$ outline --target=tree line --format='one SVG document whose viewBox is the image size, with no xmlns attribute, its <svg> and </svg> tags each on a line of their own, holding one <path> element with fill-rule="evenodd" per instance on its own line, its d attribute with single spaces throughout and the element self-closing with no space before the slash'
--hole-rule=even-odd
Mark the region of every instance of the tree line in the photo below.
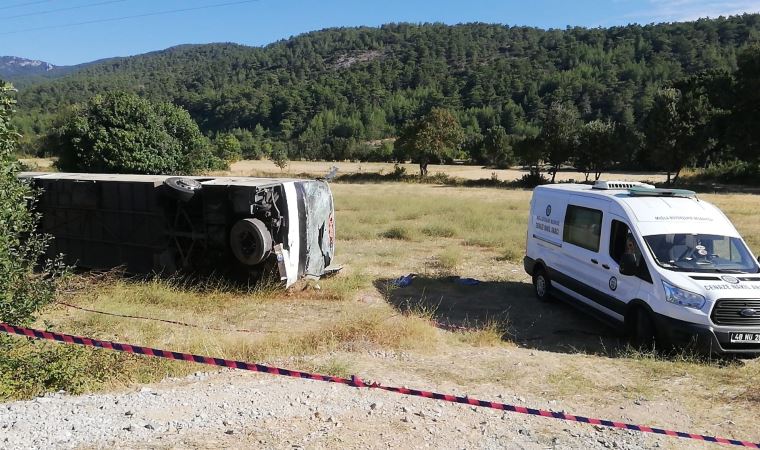
<svg viewBox="0 0 760 450">
<path fill-rule="evenodd" d="M 154 53 L 93 64 L 60 79 L 26 84 L 18 95 L 20 113 L 17 118 L 26 152 L 56 154 L 62 150 L 42 137 L 61 126 L 60 110 L 71 116 L 69 108 L 102 93 L 128 92 L 157 103 L 171 103 L 186 110 L 222 160 L 275 155 L 279 158 L 388 161 L 424 156 L 428 163 L 456 158 L 501 167 L 521 162 L 537 173 L 546 165 L 552 176 L 562 165 L 571 164 L 592 175 L 613 166 L 628 169 L 665 169 L 677 178 L 682 165 L 754 164 L 758 139 L 745 124 L 757 123 L 757 68 L 755 43 L 760 42 L 760 15 L 745 15 L 694 22 L 590 29 L 576 27 L 558 30 L 492 25 L 391 24 L 376 28 L 338 28 L 309 33 L 259 48 L 222 44 L 178 47 Z M 449 114 L 457 123 L 450 138 L 436 141 L 439 151 L 421 152 L 419 133 L 437 139 L 431 124 L 449 121 Z"/>
</svg>

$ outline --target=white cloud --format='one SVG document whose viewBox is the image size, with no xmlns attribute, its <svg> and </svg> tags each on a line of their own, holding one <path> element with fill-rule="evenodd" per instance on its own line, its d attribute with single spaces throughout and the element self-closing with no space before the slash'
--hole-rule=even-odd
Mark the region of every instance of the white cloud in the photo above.
<svg viewBox="0 0 760 450">
<path fill-rule="evenodd" d="M 755 13 L 760 12 L 760 0 L 739 0 L 727 1 L 705 0 L 649 0 L 651 8 L 627 14 L 626 18 L 639 20 L 636 21 L 653 22 L 688 21 L 707 17 L 714 18 L 720 16 L 726 16 L 747 13 Z"/>
</svg>

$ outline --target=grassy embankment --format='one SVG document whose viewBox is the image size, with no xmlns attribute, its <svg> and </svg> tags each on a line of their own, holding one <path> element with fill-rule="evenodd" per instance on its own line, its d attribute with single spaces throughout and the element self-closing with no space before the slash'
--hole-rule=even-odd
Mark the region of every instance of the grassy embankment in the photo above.
<svg viewBox="0 0 760 450">
<path fill-rule="evenodd" d="M 474 263 L 480 250 L 492 253 L 494 260 L 500 260 L 506 245 L 520 241 L 520 225 L 525 219 L 520 203 L 525 194 L 520 191 L 505 191 L 494 197 L 482 195 L 498 191 L 454 190 L 426 186 L 427 194 L 420 196 L 406 184 L 394 186 L 334 186 L 339 236 L 338 260 L 348 266 L 339 276 L 314 284 L 303 284 L 286 294 L 273 288 L 244 293 L 227 286 L 187 287 L 168 280 L 130 281 L 112 277 L 93 283 L 86 283 L 67 297 L 67 301 L 85 307 L 124 314 L 170 319 L 224 329 L 252 329 L 254 333 L 223 332 L 94 314 L 56 306 L 45 313 L 38 324 L 51 323 L 55 330 L 113 340 L 252 361 L 273 360 L 329 353 L 336 350 L 434 350 L 439 346 L 466 344 L 501 344 L 501 334 L 493 323 L 479 330 L 466 333 L 441 333 L 429 323 L 430 312 L 423 307 L 401 311 L 383 301 L 384 289 L 377 280 L 396 277 L 404 272 L 453 273 L 462 265 Z M 149 381 L 198 370 L 198 366 L 179 363 L 157 362 L 94 351 L 73 351 L 71 363 L 82 376 L 63 372 L 61 379 L 71 378 L 72 390 L 85 390 L 133 381 Z M 28 386 L 17 385 L 15 396 L 25 396 L 37 392 L 43 380 L 40 376 Z M 341 365 L 326 361 L 325 371 L 341 371 Z M 519 257 L 519 246 L 505 253 L 514 260 Z M 302 362 L 296 361 L 298 367 L 316 369 Z"/>
<path fill-rule="evenodd" d="M 568 309 L 536 305 L 519 261 L 522 256 L 530 191 L 464 188 L 389 183 L 378 185 L 333 184 L 337 212 L 338 260 L 347 267 L 338 276 L 283 292 L 269 288 L 247 293 L 223 286 L 188 286 L 164 280 L 141 282 L 113 278 L 87 284 L 66 297 L 67 301 L 95 309 L 189 322 L 205 327 L 250 329 L 253 333 L 225 332 L 105 316 L 59 307 L 48 309 L 38 324 L 50 323 L 59 331 L 157 347 L 244 360 L 270 362 L 291 367 L 343 375 L 366 370 L 377 374 L 367 356 L 385 352 L 414 355 L 412 362 L 395 369 L 445 383 L 477 385 L 497 378 L 502 387 L 572 401 L 580 396 L 604 402 L 653 395 L 665 389 L 696 409 L 716 401 L 756 407 L 760 401 L 751 389 L 760 372 L 757 360 L 740 366 L 706 362 L 686 356 L 666 359 L 607 345 L 616 338 L 567 336 L 567 326 L 595 333 L 601 327 Z M 1 383 L 5 397 L 22 397 L 37 394 L 43 382 L 72 391 L 110 389 L 136 382 L 148 382 L 209 368 L 185 363 L 172 363 L 99 351 L 67 348 L 69 363 L 60 367 L 41 367 L 45 373 L 55 371 L 58 381 L 30 375 Z M 704 195 L 727 212 L 755 251 L 760 250 L 760 222 L 754 218 L 760 207 L 760 197 L 744 195 Z M 430 318 L 474 325 L 480 329 L 464 333 L 439 331 L 431 324 Z M 387 289 L 386 281 L 412 271 L 420 276 L 411 289 Z M 453 285 L 446 277 L 454 274 L 488 281 L 479 289 Z M 457 370 L 463 355 L 484 360 L 476 369 Z M 689 380 L 693 396 L 670 384 L 674 378 Z M 508 369 L 516 361 L 525 361 L 518 374 Z M 533 358 L 533 350 L 549 350 L 540 358 Z M 557 334 L 555 340 L 540 338 L 541 334 Z M 529 358 L 515 343 L 531 349 Z M 600 397 L 598 386 L 606 386 L 604 398 Z M 543 330 L 528 322 L 545 323 Z"/>
</svg>

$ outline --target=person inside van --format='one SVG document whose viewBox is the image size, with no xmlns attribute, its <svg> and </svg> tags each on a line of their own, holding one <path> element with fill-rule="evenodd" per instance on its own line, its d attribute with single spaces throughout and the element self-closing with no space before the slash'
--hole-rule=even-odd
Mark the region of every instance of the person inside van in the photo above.
<svg viewBox="0 0 760 450">
<path fill-rule="evenodd" d="M 613 221 L 612 226 L 610 245 L 610 255 L 616 263 L 620 263 L 623 254 L 630 254 L 634 255 L 638 271 L 637 276 L 646 281 L 650 281 L 651 277 L 648 270 L 647 265 L 643 257 L 641 250 L 628 226 L 620 221 Z"/>
<path fill-rule="evenodd" d="M 630 231 L 629 230 L 626 239 L 625 253 L 634 255 L 638 263 L 641 259 L 642 255 Z"/>
<path fill-rule="evenodd" d="M 612 234 L 610 244 L 610 254 L 615 261 L 619 263 L 623 253 L 630 254 L 635 256 L 637 262 L 641 261 L 642 255 L 628 226 L 621 222 L 615 221 L 612 228 Z"/>
</svg>

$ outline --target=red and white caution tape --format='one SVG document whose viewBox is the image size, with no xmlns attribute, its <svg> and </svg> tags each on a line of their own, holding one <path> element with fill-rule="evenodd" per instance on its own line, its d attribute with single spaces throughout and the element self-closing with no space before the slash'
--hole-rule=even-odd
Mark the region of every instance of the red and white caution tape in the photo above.
<svg viewBox="0 0 760 450">
<path fill-rule="evenodd" d="M 481 400 L 472 398 L 419 390 L 387 386 L 376 383 L 366 383 L 358 377 L 344 378 L 291 370 L 258 364 L 171 351 L 94 339 L 15 326 L 0 322 L 0 332 L 39 339 L 106 349 L 167 359 L 193 362 L 210 365 L 298 378 L 337 383 L 358 388 L 378 389 L 401 394 L 429 398 L 454 403 L 458 403 L 493 409 L 608 427 L 696 440 L 750 448 L 760 449 L 760 443 L 670 430 L 660 428 L 568 414 L 563 412 L 556 412 Z"/>
</svg>

